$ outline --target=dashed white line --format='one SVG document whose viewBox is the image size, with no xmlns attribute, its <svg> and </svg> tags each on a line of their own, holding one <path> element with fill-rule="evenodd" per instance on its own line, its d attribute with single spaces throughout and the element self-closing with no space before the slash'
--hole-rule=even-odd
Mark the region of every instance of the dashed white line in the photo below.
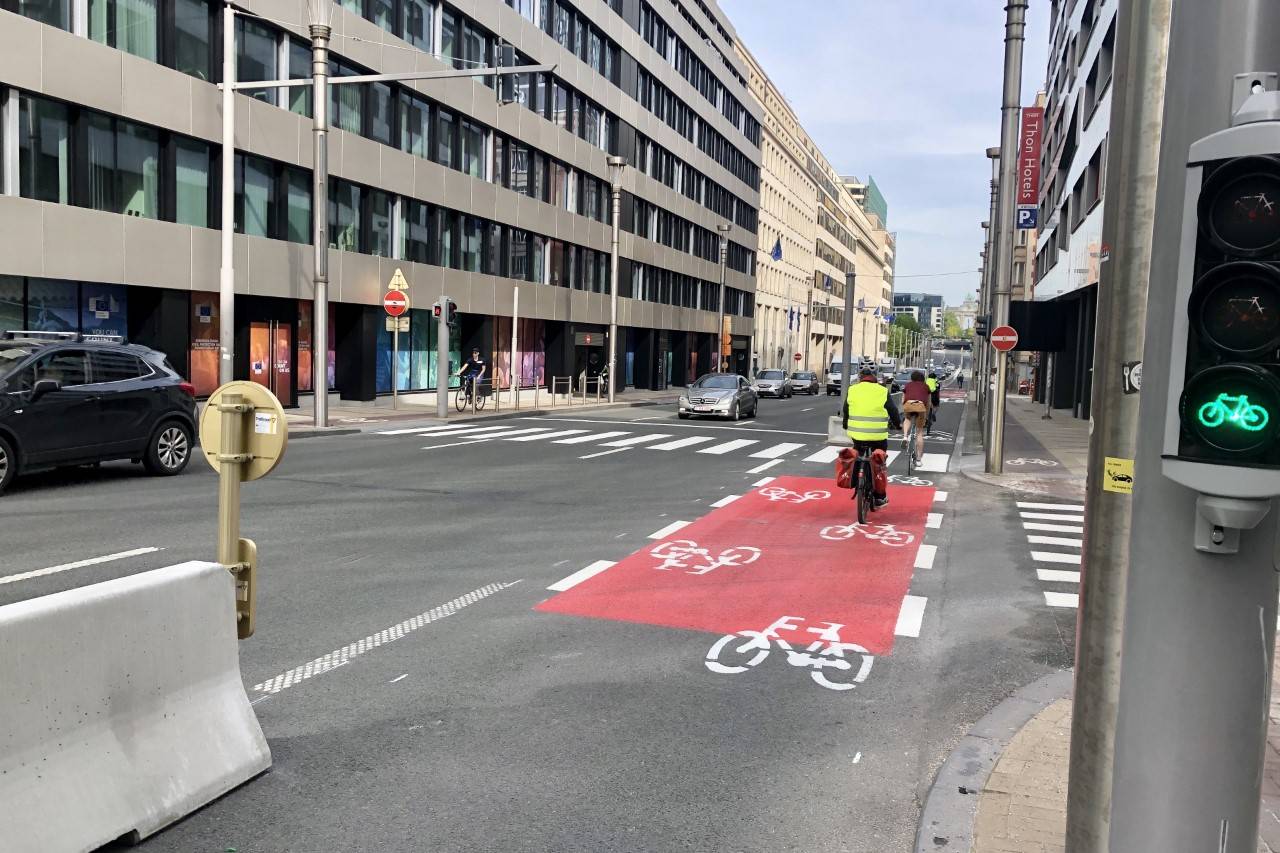
<svg viewBox="0 0 1280 853">
<path fill-rule="evenodd" d="M 0 585 L 53 574 L 84 567 L 100 564 L 156 552 L 163 549 L 158 547 L 144 547 L 63 564 L 16 574 L 0 578 Z"/>
<path fill-rule="evenodd" d="M 926 528 L 936 529 L 941 527 L 943 516 L 941 513 L 931 513 L 933 512 L 927 514 L 926 523 Z"/>
<path fill-rule="evenodd" d="M 949 496 L 949 492 L 944 490 L 936 490 L 934 494 L 934 502 L 946 502 Z"/>
<path fill-rule="evenodd" d="M 1045 591 L 1043 594 L 1047 605 L 1052 607 L 1073 608 L 1078 608 L 1078 593 L 1066 593 Z"/>
<path fill-rule="evenodd" d="M 1037 569 L 1037 576 L 1040 581 L 1048 582 L 1079 583 L 1081 573 L 1077 571 L 1061 570 Z"/>
<path fill-rule="evenodd" d="M 728 495 L 712 503 L 711 506 L 715 508 L 723 507 L 737 500 L 742 496 L 739 495 Z"/>
<path fill-rule="evenodd" d="M 1028 522 L 1024 521 L 1023 524 L 1024 529 L 1051 532 L 1083 533 L 1084 529 L 1082 525 L 1070 525 Z"/>
<path fill-rule="evenodd" d="M 609 455 L 628 451 L 631 448 L 626 448 L 624 447 L 580 456 L 579 459 L 592 459 Z"/>
<path fill-rule="evenodd" d="M 927 601 L 926 597 L 906 595 L 903 600 L 894 632 L 896 636 L 913 637 L 920 637 L 923 617 Z"/>
<path fill-rule="evenodd" d="M 558 591 L 565 591 L 616 564 L 615 561 L 598 560 L 549 586 L 547 590 Z"/>
<path fill-rule="evenodd" d="M 1027 539 L 1030 544 L 1051 545 L 1081 548 L 1084 540 L 1076 538 L 1033 535 L 1028 535 Z"/>
<path fill-rule="evenodd" d="M 915 559 L 914 568 L 919 569 L 932 569 L 936 557 L 937 545 L 926 544 L 922 543 L 919 547 Z"/>
<path fill-rule="evenodd" d="M 687 526 L 692 522 L 678 520 L 672 522 L 649 536 L 650 539 L 661 540 Z"/>
<path fill-rule="evenodd" d="M 1032 551 L 1031 554 L 1032 559 L 1039 562 L 1048 562 L 1080 565 L 1082 560 L 1081 554 L 1073 554 L 1054 552 L 1036 551 Z"/>
<path fill-rule="evenodd" d="M 755 487 L 761 487 L 767 485 L 775 480 L 776 478 L 772 476 L 766 476 L 757 481 L 752 485 Z"/>
<path fill-rule="evenodd" d="M 1083 505 L 1064 504 L 1025 502 L 1020 501 L 1015 503 L 1019 509 L 1040 510 L 1075 511 L 1081 512 L 1085 509 Z"/>
<path fill-rule="evenodd" d="M 761 464 L 750 469 L 745 473 L 752 474 L 760 473 L 782 463 L 783 460 L 779 459 L 775 459 Z"/>
</svg>

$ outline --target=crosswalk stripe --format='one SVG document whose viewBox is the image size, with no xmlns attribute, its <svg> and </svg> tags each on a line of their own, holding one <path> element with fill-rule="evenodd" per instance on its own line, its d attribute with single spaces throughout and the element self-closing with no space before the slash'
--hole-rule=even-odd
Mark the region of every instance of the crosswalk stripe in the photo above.
<svg viewBox="0 0 1280 853">
<path fill-rule="evenodd" d="M 1064 563 L 1080 565 L 1082 560 L 1082 555 L 1078 554 L 1071 554 L 1055 552 L 1032 551 L 1031 555 L 1034 560 L 1041 562 Z"/>
<path fill-rule="evenodd" d="M 1084 527 L 1079 525 L 1054 524 L 1030 522 L 1024 521 L 1023 524 L 1024 529 L 1041 531 L 1054 532 L 1083 533 Z"/>
<path fill-rule="evenodd" d="M 455 436 L 467 434 L 474 436 L 481 434 L 491 435 L 495 436 L 513 431 L 515 427 L 509 426 L 489 426 L 487 427 L 477 427 L 457 428 L 446 431 L 435 432 L 417 436 L 416 437 L 428 438 L 443 437 L 451 438 Z"/>
<path fill-rule="evenodd" d="M 945 502 L 948 500 L 949 494 L 946 490 L 936 490 L 934 494 L 934 502 Z"/>
<path fill-rule="evenodd" d="M 768 459 L 776 459 L 786 455 L 792 451 L 803 447 L 803 444 L 783 442 L 773 446 L 756 452 L 751 454 L 751 458 Z"/>
<path fill-rule="evenodd" d="M 1078 538 L 1045 536 L 1035 535 L 1028 535 L 1027 539 L 1030 544 L 1053 545 L 1081 548 L 1083 544 L 1083 540 Z"/>
<path fill-rule="evenodd" d="M 1043 594 L 1047 605 L 1053 607 L 1074 608 L 1078 608 L 1078 593 L 1066 593 L 1045 591 Z"/>
<path fill-rule="evenodd" d="M 1075 515 L 1056 513 L 1032 512 L 1020 512 L 1021 519 L 1035 520 L 1056 521 L 1067 521 L 1080 522 L 1083 520 L 1079 515 Z"/>
<path fill-rule="evenodd" d="M 671 434 L 649 434 L 627 438 L 605 443 L 603 446 L 610 447 L 629 447 L 651 441 L 655 441 L 661 439 L 670 438 Z"/>
<path fill-rule="evenodd" d="M 514 429 L 509 429 L 500 433 L 485 434 L 477 437 L 494 438 L 507 438 L 518 435 L 533 433 L 549 432 L 551 428 L 539 427 L 534 428 Z M 450 432 L 448 433 L 436 433 L 415 437 L 424 439 L 445 438 L 450 438 L 457 433 Z"/>
<path fill-rule="evenodd" d="M 555 438 L 589 432 L 586 430 L 574 429 L 572 430 L 563 430 L 537 434 L 514 437 L 508 437 L 504 440 L 519 441 L 530 441 Z"/>
<path fill-rule="evenodd" d="M 920 463 L 916 466 L 916 470 L 924 472 L 928 472 L 945 473 L 948 469 L 949 455 L 940 453 L 931 453 L 925 452 L 922 457 Z"/>
<path fill-rule="evenodd" d="M 932 569 L 936 557 L 937 545 L 926 544 L 922 543 L 919 547 L 915 559 L 914 568 L 919 569 Z"/>
<path fill-rule="evenodd" d="M 834 462 L 838 456 L 839 448 L 833 447 L 825 447 L 817 452 L 805 458 L 803 462 L 827 463 Z"/>
<path fill-rule="evenodd" d="M 758 443 L 756 440 L 744 439 L 736 439 L 721 444 L 701 449 L 695 452 L 704 454 L 721 455 L 737 449 Z"/>
<path fill-rule="evenodd" d="M 452 424 L 448 425 L 439 425 L 427 427 L 405 428 L 389 430 L 376 431 L 375 434 L 393 436 L 399 435 L 416 434 L 423 435 L 433 433 L 454 431 L 460 429 L 465 428 L 465 424 Z"/>
<path fill-rule="evenodd" d="M 1078 571 L 1062 570 L 1037 569 L 1037 575 L 1039 580 L 1045 582 L 1050 582 L 1079 583 L 1081 573 Z"/>
<path fill-rule="evenodd" d="M 1019 509 L 1040 510 L 1073 511 L 1084 512 L 1084 505 L 1066 504 L 1026 502 L 1020 501 L 1015 503 Z"/>
<path fill-rule="evenodd" d="M 616 564 L 614 561 L 598 560 L 557 582 L 550 585 L 547 589 L 553 591 L 565 591 Z"/>
<path fill-rule="evenodd" d="M 668 451 L 706 442 L 713 441 L 714 437 L 704 436 L 692 436 L 656 445 L 650 445 L 648 449 L 655 450 Z"/>
<path fill-rule="evenodd" d="M 610 431 L 602 433 L 591 433 L 586 435 L 556 440 L 554 443 L 569 444 L 577 444 L 609 438 L 614 438 L 621 436 L 628 435 L 627 431 Z"/>
</svg>

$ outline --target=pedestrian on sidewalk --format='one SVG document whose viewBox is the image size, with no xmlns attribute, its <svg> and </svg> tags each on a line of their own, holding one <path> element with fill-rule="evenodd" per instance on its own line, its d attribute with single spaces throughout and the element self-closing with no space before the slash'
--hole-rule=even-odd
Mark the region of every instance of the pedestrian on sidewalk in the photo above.
<svg viewBox="0 0 1280 853">
<path fill-rule="evenodd" d="M 963 390 L 964 386 L 964 376 L 962 371 L 957 371 L 957 386 L 958 390 Z"/>
</svg>

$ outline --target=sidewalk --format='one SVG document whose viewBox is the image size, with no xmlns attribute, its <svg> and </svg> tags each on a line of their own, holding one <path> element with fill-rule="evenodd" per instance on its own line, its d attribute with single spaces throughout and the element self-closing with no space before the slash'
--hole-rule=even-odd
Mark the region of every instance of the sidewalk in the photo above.
<svg viewBox="0 0 1280 853">
<path fill-rule="evenodd" d="M 1006 406 L 1004 472 L 998 476 L 984 473 L 984 443 L 972 398 L 966 414 L 966 426 L 959 469 L 970 479 L 1005 488 L 1069 500 L 1083 500 L 1088 463 L 1089 421 L 1072 417 L 1068 410 L 1056 410 L 1049 419 L 1044 418 L 1044 407 L 1023 396 L 1010 395 Z"/>
</svg>

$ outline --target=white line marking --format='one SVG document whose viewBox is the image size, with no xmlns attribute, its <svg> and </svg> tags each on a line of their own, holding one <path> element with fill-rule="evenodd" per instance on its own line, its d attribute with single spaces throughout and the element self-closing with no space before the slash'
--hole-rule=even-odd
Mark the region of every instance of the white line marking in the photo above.
<svg viewBox="0 0 1280 853">
<path fill-rule="evenodd" d="M 578 457 L 581 459 L 592 459 L 613 454 L 625 452 L 631 448 L 617 448 L 615 449 L 590 454 Z"/>
<path fill-rule="evenodd" d="M 946 502 L 949 496 L 949 492 L 944 490 L 936 490 L 934 496 L 934 502 Z"/>
<path fill-rule="evenodd" d="M 421 437 L 451 437 L 464 434 L 483 434 L 481 433 L 494 434 L 503 433 L 512 431 L 515 427 L 507 426 L 486 426 L 484 427 L 466 427 L 452 428 L 446 431 L 440 431 L 433 433 L 429 433 Z"/>
<path fill-rule="evenodd" d="M 943 517 L 941 513 L 927 513 L 926 528 L 936 529 L 941 527 Z"/>
<path fill-rule="evenodd" d="M 803 444 L 784 442 L 751 454 L 751 458 L 768 459 L 776 459 L 786 455 L 792 451 L 803 447 Z"/>
<path fill-rule="evenodd" d="M 448 448 L 486 442 L 491 438 L 483 437 L 468 440 L 439 445 L 425 446 L 420 449 L 425 450 L 431 450 Z"/>
<path fill-rule="evenodd" d="M 826 463 L 832 463 L 838 456 L 839 448 L 834 447 L 825 447 L 820 450 L 803 459 L 804 462 Z"/>
<path fill-rule="evenodd" d="M 1082 554 L 1073 554 L 1054 552 L 1032 551 L 1031 556 L 1035 561 L 1081 565 Z"/>
<path fill-rule="evenodd" d="M 408 674 L 405 673 L 389 681 L 388 683 L 393 684 L 398 682 L 406 678 Z"/>
<path fill-rule="evenodd" d="M 896 459 L 901 455 L 901 451 L 893 450 L 887 450 L 886 467 L 891 466 Z"/>
<path fill-rule="evenodd" d="M 586 435 L 556 440 L 552 443 L 571 444 L 577 444 L 609 438 L 615 438 L 619 436 L 628 435 L 626 431 L 612 431 L 600 433 L 590 433 Z"/>
<path fill-rule="evenodd" d="M 615 561 L 598 560 L 549 586 L 547 590 L 558 591 L 565 591 L 616 564 Z"/>
<path fill-rule="evenodd" d="M 811 432 L 795 430 L 771 429 L 756 427 L 738 427 L 723 425 L 712 425 L 705 422 L 687 424 L 676 422 L 664 422 L 662 428 L 692 429 L 722 431 L 747 431 L 755 433 L 772 433 L 788 435 L 810 436 L 826 438 L 826 432 Z M 611 420 L 544 416 L 536 417 L 531 416 L 519 419 L 548 422 L 569 423 L 584 423 L 596 425 L 610 424 L 615 425 L 635 425 L 635 420 Z"/>
<path fill-rule="evenodd" d="M 462 424 L 454 424 L 450 425 L 440 425 L 427 427 L 409 428 L 377 431 L 373 434 L 392 436 L 410 434 L 416 434 L 423 435 L 432 433 L 457 430 L 466 427 Z"/>
<path fill-rule="evenodd" d="M 926 452 L 923 455 L 920 462 L 916 467 L 916 471 L 944 473 L 948 470 L 949 454 L 935 453 Z"/>
<path fill-rule="evenodd" d="M 1068 537 L 1060 537 L 1033 535 L 1028 535 L 1027 537 L 1029 544 L 1052 545 L 1080 548 L 1083 546 L 1083 539 Z"/>
<path fill-rule="evenodd" d="M 1068 514 L 1037 512 L 1020 512 L 1020 518 L 1031 520 L 1060 521 L 1083 522 L 1082 516 Z"/>
<path fill-rule="evenodd" d="M 935 545 L 921 543 L 915 558 L 914 568 L 919 569 L 932 569 L 936 556 L 937 546 Z"/>
<path fill-rule="evenodd" d="M 1049 582 L 1080 583 L 1080 571 L 1037 569 L 1037 576 L 1040 581 Z"/>
<path fill-rule="evenodd" d="M 485 437 L 492 438 L 507 438 L 512 436 L 536 433 L 549 432 L 551 428 L 529 428 L 515 429 L 503 428 L 502 433 L 494 433 L 485 435 Z M 449 438 L 458 433 L 452 431 L 448 433 L 439 433 L 423 436 L 421 437 L 430 438 L 436 438 L 440 437 Z"/>
<path fill-rule="evenodd" d="M 661 540 L 689 525 L 692 522 L 677 520 L 665 526 L 649 536 L 650 539 Z"/>
<path fill-rule="evenodd" d="M 919 637 L 921 630 L 923 617 L 927 601 L 926 597 L 906 595 L 903 600 L 894 632 L 896 636 Z"/>
<path fill-rule="evenodd" d="M 728 495 L 710 504 L 712 507 L 717 508 L 725 506 L 735 501 L 741 497 L 740 495 Z"/>
<path fill-rule="evenodd" d="M 808 407 L 810 408 L 805 408 L 801 410 L 803 414 L 803 412 L 809 412 L 814 410 L 814 407 Z"/>
<path fill-rule="evenodd" d="M 1073 511 L 1084 512 L 1084 505 L 1026 502 L 1018 501 L 1015 506 L 1022 509 L 1041 510 Z"/>
<path fill-rule="evenodd" d="M 671 434 L 648 434 L 605 443 L 603 446 L 610 447 L 629 447 L 651 441 L 655 441 L 660 439 L 671 438 Z"/>
<path fill-rule="evenodd" d="M 705 454 L 718 455 L 722 455 L 734 450 L 758 443 L 755 439 L 735 439 L 724 443 L 701 449 L 695 452 Z"/>
<path fill-rule="evenodd" d="M 862 754 L 859 750 L 856 754 L 853 760 L 853 764 L 857 764 L 861 761 Z"/>
<path fill-rule="evenodd" d="M 656 445 L 652 445 L 646 448 L 652 450 L 669 451 L 715 440 L 713 437 L 705 436 L 692 436 Z"/>
<path fill-rule="evenodd" d="M 354 658 L 380 646 L 393 642 L 426 625 L 447 617 L 474 603 L 522 582 L 518 581 L 489 584 L 450 601 L 445 604 L 410 618 L 288 671 L 253 686 L 254 691 L 270 694 L 275 694 L 296 684 L 344 665 Z"/>
<path fill-rule="evenodd" d="M 256 705 L 269 699 L 271 697 L 269 694 L 258 697 L 250 702 L 251 706 L 256 706 Z"/>
<path fill-rule="evenodd" d="M 753 487 L 759 487 L 767 485 L 775 480 L 776 478 L 772 476 L 766 476 L 757 481 L 753 483 Z"/>
<path fill-rule="evenodd" d="M 1053 524 L 1029 522 L 1023 521 L 1023 527 L 1027 530 L 1033 530 L 1053 532 L 1083 533 L 1084 529 L 1083 526 L 1076 525 Z"/>
<path fill-rule="evenodd" d="M 0 585 L 11 583 L 93 565 L 124 559 L 145 554 L 156 552 L 163 549 L 157 547 L 144 547 L 93 558 L 58 565 L 16 574 L 0 578 Z"/>
<path fill-rule="evenodd" d="M 1044 591 L 1044 596 L 1046 604 L 1051 607 L 1078 608 L 1078 593 L 1065 593 Z"/>
<path fill-rule="evenodd" d="M 556 438 L 589 432 L 587 430 L 577 429 L 572 429 L 539 434 L 505 438 L 506 440 L 522 442 Z"/>
<path fill-rule="evenodd" d="M 760 473 L 770 468 L 782 463 L 782 459 L 776 459 L 760 464 L 750 469 L 745 473 L 752 474 Z"/>
</svg>

